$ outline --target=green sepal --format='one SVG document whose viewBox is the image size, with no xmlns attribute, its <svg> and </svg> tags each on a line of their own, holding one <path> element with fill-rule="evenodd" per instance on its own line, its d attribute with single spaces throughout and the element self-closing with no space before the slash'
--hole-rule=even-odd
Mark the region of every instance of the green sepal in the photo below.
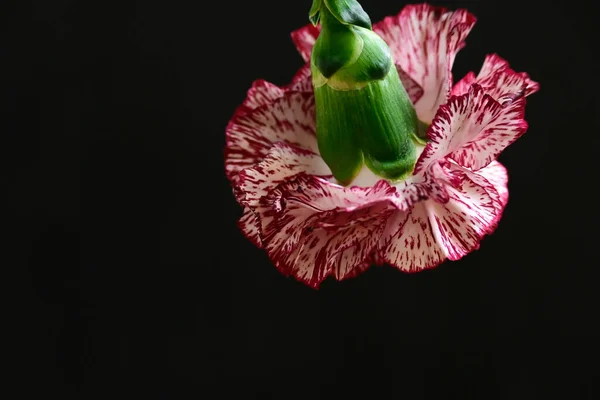
<svg viewBox="0 0 600 400">
<path fill-rule="evenodd" d="M 312 62 L 319 70 L 324 77 L 329 78 L 346 65 L 354 63 L 362 52 L 363 48 L 363 40 L 357 35 L 352 27 L 338 23 L 329 12 L 321 12 L 320 16 L 323 27 L 315 43 L 312 54 Z"/>
<path fill-rule="evenodd" d="M 424 139 L 418 136 L 416 133 L 411 135 L 412 140 L 417 144 L 424 146 L 428 144 L 427 143 L 426 139 Z"/>
<path fill-rule="evenodd" d="M 366 127 L 364 132 L 357 131 L 366 164 L 376 175 L 384 177 L 393 181 L 405 178 L 412 173 L 416 162 L 416 148 L 411 136 L 416 133 L 417 117 L 415 111 L 405 90 L 401 83 L 396 68 L 391 68 L 385 79 L 369 83 L 365 88 L 358 91 L 363 97 L 363 113 L 362 118 Z"/>
<path fill-rule="evenodd" d="M 309 11 L 309 19 L 311 23 L 315 26 L 318 24 L 320 16 L 320 12 L 322 5 L 322 0 L 313 0 L 313 3 L 310 10 Z"/>
<path fill-rule="evenodd" d="M 422 134 L 414 108 L 400 80 L 388 47 L 384 40 L 371 29 L 370 19 L 355 0 L 314 0 L 311 12 L 313 19 L 320 20 L 322 28 L 314 47 L 311 58 L 311 69 L 315 96 L 317 141 L 320 153 L 339 183 L 346 185 L 351 183 L 364 164 L 378 176 L 394 181 L 406 178 L 413 172 L 417 157 L 415 142 L 420 142 Z"/>
<path fill-rule="evenodd" d="M 370 18 L 359 3 L 355 0 L 323 0 L 326 6 L 333 16 L 341 23 L 347 25 L 353 25 L 365 28 L 371 30 L 372 28 L 372 24 Z"/>
<path fill-rule="evenodd" d="M 417 117 L 406 92 L 402 86 L 395 68 L 391 68 L 385 79 L 368 82 L 363 88 L 354 90 L 337 90 L 326 84 L 315 88 L 317 138 L 320 152 L 324 160 L 331 169 L 335 178 L 342 184 L 349 183 L 358 173 L 363 161 L 377 175 L 393 181 L 405 178 L 412 173 L 416 160 L 416 149 L 412 138 L 416 131 Z"/>
<path fill-rule="evenodd" d="M 363 28 L 353 27 L 352 29 L 356 35 L 363 43 L 362 50 L 356 61 L 341 68 L 329 79 L 328 84 L 336 89 L 343 90 L 357 89 L 362 87 L 368 82 L 385 78 L 392 67 L 393 64 L 389 48 L 383 39 L 374 32 Z"/>
<path fill-rule="evenodd" d="M 315 88 L 315 94 L 317 137 L 319 151 L 324 160 L 331 170 L 333 175 L 341 185 L 348 185 L 359 172 L 363 164 L 363 154 L 356 136 L 352 134 L 355 127 L 351 125 L 355 122 L 348 116 L 357 111 L 356 107 L 352 108 L 352 104 L 339 98 L 339 93 L 348 93 L 335 90 L 327 85 Z"/>
<path fill-rule="evenodd" d="M 429 128 L 429 125 L 422 121 L 418 120 L 417 125 L 417 130 L 415 135 L 418 140 L 424 144 L 428 143 L 427 142 L 427 132 Z"/>
</svg>

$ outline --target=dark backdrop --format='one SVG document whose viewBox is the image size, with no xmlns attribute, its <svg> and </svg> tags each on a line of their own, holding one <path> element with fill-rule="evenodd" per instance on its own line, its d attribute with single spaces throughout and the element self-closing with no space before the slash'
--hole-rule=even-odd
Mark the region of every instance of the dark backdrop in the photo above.
<svg viewBox="0 0 600 400">
<path fill-rule="evenodd" d="M 409 399 L 543 399 L 550 394 L 567 400 L 599 397 L 597 259 L 597 228 L 598 92 L 592 7 L 574 2 L 433 2 L 453 8 L 468 7 L 479 19 L 456 61 L 455 77 L 479 68 L 486 53 L 496 52 L 541 83 L 541 91 L 528 99 L 529 132 L 500 156 L 510 171 L 510 201 L 496 234 L 485 239 L 480 249 L 458 262 L 448 262 L 431 271 L 408 276 L 389 267 L 373 268 L 359 278 L 339 283 L 328 279 L 318 292 L 280 275 L 262 252 L 245 239 L 235 225 L 240 212 L 223 172 L 224 126 L 254 79 L 263 78 L 283 86 L 302 64 L 288 33 L 306 23 L 311 1 L 93 1 L 55 0 L 9 3 L 1 38 L 3 110 L 1 149 L 7 168 L 9 215 L 17 223 L 9 226 L 8 252 L 17 256 L 8 265 L 25 285 L 8 304 L 19 320 L 6 325 L 22 339 L 12 346 L 20 355 L 10 369 L 24 380 L 20 394 L 38 391 L 81 399 L 134 398 L 185 399 L 189 398 L 308 399 L 328 398 Z M 400 11 L 402 1 L 362 0 L 374 22 Z"/>
</svg>

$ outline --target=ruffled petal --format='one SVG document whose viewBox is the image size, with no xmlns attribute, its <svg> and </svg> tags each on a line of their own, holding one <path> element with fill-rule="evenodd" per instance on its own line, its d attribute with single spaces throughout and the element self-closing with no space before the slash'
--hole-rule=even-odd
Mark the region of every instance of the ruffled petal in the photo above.
<svg viewBox="0 0 600 400">
<path fill-rule="evenodd" d="M 247 92 L 246 98 L 240 107 L 236 110 L 236 114 L 245 114 L 259 107 L 267 105 L 282 97 L 285 91 L 281 88 L 271 83 L 264 80 L 255 80 L 251 87 Z"/>
<path fill-rule="evenodd" d="M 225 165 L 228 178 L 232 179 L 242 170 L 258 163 L 266 156 L 273 145 L 278 142 L 288 143 L 318 153 L 318 149 L 315 130 L 314 101 L 313 95 L 309 93 L 287 92 L 282 96 L 271 103 L 257 108 L 247 113 L 236 113 L 228 125 L 226 131 Z"/>
<path fill-rule="evenodd" d="M 394 59 L 400 66 L 424 91 L 422 97 L 416 102 L 415 107 L 420 120 L 427 123 L 432 121 L 439 106 L 447 101 L 452 85 L 451 69 L 456 55 L 464 46 L 464 41 L 477 19 L 465 10 L 448 11 L 444 8 L 431 6 L 427 4 L 407 5 L 397 16 L 385 18 L 382 22 L 375 24 L 373 28 L 389 45 Z"/>
<path fill-rule="evenodd" d="M 498 201 L 500 202 L 501 210 L 502 211 L 506 205 L 509 197 L 508 186 L 508 174 L 506 168 L 502 164 L 497 161 L 494 161 L 484 168 L 480 169 L 477 173 L 486 179 L 495 189 L 498 195 Z"/>
<path fill-rule="evenodd" d="M 451 92 L 451 96 L 455 96 L 467 94 L 472 84 L 475 83 L 477 78 L 473 71 L 468 73 L 459 81 L 455 84 Z"/>
<path fill-rule="evenodd" d="M 451 171 L 446 168 L 443 168 L 441 163 L 436 163 L 426 170 L 409 178 L 402 182 L 395 185 L 402 201 L 398 207 L 399 210 L 407 210 L 418 202 L 423 200 L 432 199 L 438 202 L 443 203 L 448 202 L 449 196 L 445 186 L 448 184 L 454 184 L 461 179 L 452 175 Z"/>
<path fill-rule="evenodd" d="M 346 188 L 314 176 L 304 175 L 281 185 L 264 198 L 257 210 L 260 215 L 264 246 L 275 265 L 286 275 L 290 275 L 316 289 L 327 276 L 332 274 L 338 279 L 343 279 L 359 273 L 370 259 L 388 215 L 396 209 L 392 201 L 388 201 L 395 196 L 395 189 L 385 181 L 381 181 L 371 188 L 362 188 L 358 187 Z"/>
<path fill-rule="evenodd" d="M 428 206 L 428 200 L 416 204 L 410 211 L 397 211 L 389 218 L 382 238 L 383 248 L 379 251 L 384 262 L 396 267 L 401 270 L 408 272 L 415 272 L 435 267 L 445 260 L 446 254 L 443 250 L 433 229 L 435 221 L 431 215 Z"/>
<path fill-rule="evenodd" d="M 478 84 L 473 84 L 468 94 L 452 97 L 448 103 L 441 106 L 428 131 L 429 142 L 416 164 L 415 173 L 423 171 L 433 163 L 448 157 L 462 166 L 473 170 L 477 170 L 486 166 L 495 159 L 502 150 L 512 143 L 526 131 L 527 124 L 524 118 L 525 97 L 518 98 L 510 103 L 501 104 L 489 95 Z"/>
<path fill-rule="evenodd" d="M 393 197 L 394 191 L 384 182 L 375 185 L 383 190 L 378 193 L 374 193 L 376 197 L 374 203 L 370 202 L 351 211 L 323 214 L 316 223 L 316 227 L 324 229 L 331 235 L 327 246 L 331 251 L 329 263 L 325 268 L 331 265 L 332 270 L 331 274 L 338 280 L 354 277 L 365 271 L 371 264 L 373 260 L 372 254 L 376 249 L 387 219 L 396 208 L 396 204 Z"/>
<path fill-rule="evenodd" d="M 446 163 L 450 174 L 456 177 L 460 177 L 465 176 L 475 184 L 485 189 L 490 197 L 491 203 L 496 207 L 496 224 L 500 219 L 508 200 L 508 187 L 507 189 L 508 175 L 506 169 L 498 161 L 494 161 L 487 166 L 475 172 L 452 163 Z M 495 229 L 495 225 L 490 225 L 491 230 Z"/>
<path fill-rule="evenodd" d="M 248 207 L 244 207 L 242 216 L 238 222 L 238 226 L 244 235 L 254 244 L 258 247 L 262 249 L 262 241 L 260 231 L 260 222 L 257 216 L 253 210 Z"/>
<path fill-rule="evenodd" d="M 410 75 L 403 70 L 400 65 L 396 64 L 396 68 L 400 79 L 412 103 L 416 104 L 423 95 L 424 91 L 422 87 L 410 77 Z"/>
<path fill-rule="evenodd" d="M 493 232 L 500 216 L 498 203 L 489 193 L 495 193 L 492 184 L 482 179 L 483 186 L 477 183 L 464 174 L 459 187 L 447 186 L 449 200 L 444 204 L 429 199 L 418 203 L 409 212 L 396 211 L 389 219 L 380 243 L 382 246 L 381 253 L 386 262 L 406 272 L 415 272 L 436 266 L 446 259 L 457 260 L 479 247 L 479 243 L 485 235 Z"/>
<path fill-rule="evenodd" d="M 320 31 L 320 25 L 314 26 L 311 24 L 307 24 L 301 28 L 292 32 L 291 35 L 293 41 L 298 51 L 302 57 L 305 62 L 310 61 L 312 49 L 315 43 Z"/>
<path fill-rule="evenodd" d="M 313 88 L 310 66 L 307 62 L 295 75 L 292 80 L 290 84 L 287 88 L 287 90 L 312 93 L 314 89 Z"/>
<path fill-rule="evenodd" d="M 259 163 L 240 172 L 236 182 L 235 187 L 240 203 L 252 207 L 258 206 L 259 200 L 280 184 L 300 174 L 306 174 L 320 176 L 327 178 L 331 178 L 331 171 L 319 154 L 284 143 L 276 143 L 271 149 L 266 157 Z"/>
<path fill-rule="evenodd" d="M 525 98 L 521 97 L 512 102 L 499 107 L 494 106 L 490 107 L 490 111 L 493 116 L 477 133 L 473 131 L 468 135 L 463 138 L 465 144 L 454 152 L 449 156 L 460 165 L 473 170 L 478 170 L 485 167 L 495 160 L 502 151 L 526 132 L 528 125 L 524 118 Z M 474 127 L 475 131 L 480 128 Z"/>
<path fill-rule="evenodd" d="M 471 71 L 465 77 L 456 84 L 452 91 L 452 95 L 461 95 L 467 93 L 470 87 L 473 83 L 479 84 L 485 91 L 488 94 L 501 103 L 518 97 L 527 96 L 536 92 L 539 90 L 539 84 L 531 79 L 527 73 L 523 72 L 515 72 L 510 66 L 508 62 L 496 54 L 486 55 L 482 68 L 477 76 Z"/>
</svg>

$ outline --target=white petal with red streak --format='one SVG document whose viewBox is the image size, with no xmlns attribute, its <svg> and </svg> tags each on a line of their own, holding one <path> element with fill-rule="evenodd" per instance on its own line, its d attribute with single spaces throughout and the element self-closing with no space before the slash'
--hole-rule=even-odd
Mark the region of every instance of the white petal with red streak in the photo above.
<svg viewBox="0 0 600 400">
<path fill-rule="evenodd" d="M 464 40 L 474 25 L 476 20 L 474 16 L 463 9 L 450 12 L 443 8 L 435 7 L 425 4 L 406 6 L 397 16 L 385 18 L 382 22 L 375 24 L 373 28 L 389 45 L 395 60 L 400 66 L 424 91 L 423 95 L 415 105 L 416 110 L 420 120 L 427 123 L 431 122 L 439 106 L 447 101 L 452 85 L 451 69 L 456 55 L 464 45 Z"/>
<path fill-rule="evenodd" d="M 285 90 L 271 83 L 264 80 L 255 80 L 251 87 L 247 92 L 246 98 L 236 113 L 247 113 L 259 107 L 270 104 L 279 98 L 283 96 Z"/>
<path fill-rule="evenodd" d="M 311 57 L 312 48 L 313 48 L 320 31 L 320 25 L 316 26 L 316 27 L 311 24 L 307 24 L 301 28 L 292 32 L 291 35 L 293 41 L 298 51 L 302 57 L 305 62 L 309 61 Z"/>
<path fill-rule="evenodd" d="M 489 194 L 493 189 L 489 183 L 485 186 L 481 186 L 465 176 L 459 188 L 448 186 L 449 200 L 445 205 L 430 199 L 416 204 L 414 208 L 407 212 L 397 211 L 389 218 L 380 244 L 383 258 L 388 263 L 404 271 L 413 272 L 435 267 L 446 259 L 457 260 L 479 247 L 480 240 L 495 229 L 499 217 L 497 203 Z"/>
<path fill-rule="evenodd" d="M 471 86 L 477 80 L 476 76 L 473 71 L 468 73 L 459 81 L 455 84 L 451 92 L 451 96 L 463 95 L 468 93 Z"/>
<path fill-rule="evenodd" d="M 498 114 L 483 128 L 479 134 L 469 141 L 463 146 L 452 153 L 449 157 L 460 165 L 473 170 L 478 170 L 487 166 L 498 157 L 501 152 L 526 132 L 528 125 L 524 118 L 525 98 L 521 97 L 508 105 L 502 108 Z"/>
<path fill-rule="evenodd" d="M 509 197 L 508 186 L 508 174 L 506 168 L 502 164 L 497 161 L 494 161 L 484 168 L 480 169 L 475 173 L 484 177 L 494 188 L 498 194 L 498 199 L 501 205 L 502 209 L 506 206 Z"/>
<path fill-rule="evenodd" d="M 496 54 L 486 55 L 482 68 L 477 76 L 471 71 L 465 77 L 456 84 L 452 91 L 452 95 L 460 95 L 468 92 L 471 84 L 476 83 L 480 85 L 486 92 L 501 103 L 505 103 L 508 100 L 523 96 L 527 96 L 539 90 L 539 84 L 529 78 L 528 74 L 523 72 L 518 73 L 511 69 L 509 63 Z"/>
<path fill-rule="evenodd" d="M 382 248 L 380 252 L 383 261 L 406 272 L 416 272 L 421 270 L 435 267 L 445 260 L 447 256 L 437 241 L 438 236 L 435 232 L 428 206 L 428 200 L 417 203 L 410 211 L 395 211 L 389 219 L 381 240 Z"/>
<path fill-rule="evenodd" d="M 248 207 L 244 207 L 243 214 L 238 222 L 238 226 L 244 235 L 254 244 L 258 247 L 262 249 L 262 241 L 260 231 L 260 223 L 257 216 L 252 209 Z"/>
<path fill-rule="evenodd" d="M 297 279 L 313 287 L 317 287 L 328 275 L 333 274 L 340 280 L 357 272 L 355 268 L 364 269 L 365 260 L 369 260 L 386 218 L 395 208 L 390 198 L 394 197 L 395 189 L 383 180 L 371 188 L 346 188 L 317 177 L 305 175 L 283 184 L 269 194 L 257 209 L 261 217 L 264 246 L 275 265 L 285 274 L 291 274 Z"/>
<path fill-rule="evenodd" d="M 415 104 L 423 97 L 424 91 L 422 87 L 410 77 L 411 76 L 402 69 L 399 64 L 396 64 L 396 68 L 400 79 L 412 103 Z"/>
<path fill-rule="evenodd" d="M 292 80 L 290 84 L 286 89 L 295 91 L 304 92 L 313 92 L 313 87 L 310 67 L 310 63 L 306 63 L 295 75 Z"/>
<path fill-rule="evenodd" d="M 257 108 L 248 113 L 236 114 L 230 122 L 226 130 L 227 138 L 225 160 L 227 176 L 231 179 L 242 170 L 258 163 L 266 156 L 273 145 L 278 142 L 288 143 L 318 153 L 315 130 L 314 99 L 311 93 L 286 92 L 283 96 L 272 103 Z"/>
<path fill-rule="evenodd" d="M 450 173 L 461 180 L 465 177 L 471 180 L 474 184 L 478 185 L 486 190 L 496 210 L 497 220 L 499 220 L 503 212 L 508 200 L 508 191 L 507 186 L 508 176 L 504 167 L 495 160 L 490 165 L 477 171 L 472 171 L 452 163 L 447 163 Z M 459 185 L 454 187 L 460 187 L 460 182 Z"/>
<path fill-rule="evenodd" d="M 453 183 L 456 181 L 456 177 L 452 176 L 448 170 L 442 167 L 440 163 L 436 163 L 426 170 L 412 176 L 402 182 L 395 185 L 399 193 L 399 197 L 403 199 L 402 203 L 403 207 L 397 207 L 401 210 L 407 210 L 419 201 L 426 200 L 431 198 L 438 202 L 443 203 L 447 202 L 449 197 L 446 188 L 446 184 Z"/>
<path fill-rule="evenodd" d="M 448 103 L 441 106 L 435 118 L 428 131 L 429 141 L 417 162 L 415 169 L 415 174 L 423 171 L 434 163 L 448 156 L 462 166 L 473 170 L 477 170 L 484 167 L 494 160 L 502 150 L 512 143 L 526 131 L 527 125 L 523 118 L 525 101 L 523 97 L 515 100 L 504 107 L 490 96 L 478 85 L 473 84 L 468 94 L 452 97 Z"/>
<path fill-rule="evenodd" d="M 260 199 L 268 195 L 270 191 L 280 184 L 291 179 L 295 176 L 302 173 L 330 178 L 332 173 L 319 154 L 290 145 L 283 143 L 276 143 L 271 149 L 266 157 L 259 163 L 240 172 L 235 186 L 241 203 L 251 207 L 256 207 Z"/>
</svg>

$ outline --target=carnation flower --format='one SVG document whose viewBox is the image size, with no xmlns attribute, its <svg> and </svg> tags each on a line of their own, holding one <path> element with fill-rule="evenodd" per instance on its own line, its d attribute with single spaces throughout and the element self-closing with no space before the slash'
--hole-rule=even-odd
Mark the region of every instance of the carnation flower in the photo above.
<svg viewBox="0 0 600 400">
<path fill-rule="evenodd" d="M 464 9 L 453 11 L 424 4 L 406 6 L 398 15 L 373 24 L 356 0 L 314 0 L 309 16 L 312 23 L 292 33 L 292 39 L 306 63 L 287 86 L 279 87 L 263 80 L 254 82 L 241 106 L 235 112 L 226 130 L 225 170 L 244 213 L 238 223 L 243 233 L 257 246 L 264 249 L 278 270 L 316 289 L 330 275 L 339 280 L 354 277 L 373 265 L 387 264 L 409 273 L 435 267 L 447 259 L 455 261 L 478 248 L 483 237 L 495 230 L 508 200 L 507 171 L 495 158 L 528 129 L 524 118 L 525 98 L 540 88 L 526 73 L 513 71 L 505 60 L 494 54 L 487 56 L 478 74 L 470 73 L 454 84 L 451 72 L 453 61 L 477 19 Z"/>
</svg>

